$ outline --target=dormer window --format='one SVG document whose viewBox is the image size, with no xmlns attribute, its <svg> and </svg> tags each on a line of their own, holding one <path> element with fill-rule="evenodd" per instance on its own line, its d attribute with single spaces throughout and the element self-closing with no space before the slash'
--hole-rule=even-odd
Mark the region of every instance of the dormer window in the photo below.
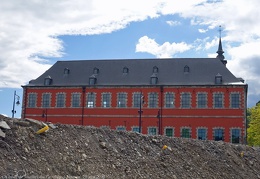
<svg viewBox="0 0 260 179">
<path fill-rule="evenodd" d="M 46 76 L 48 77 L 45 77 L 44 82 L 45 87 L 46 86 L 51 85 L 52 81 L 51 77 L 50 76 Z"/>
<path fill-rule="evenodd" d="M 64 71 L 64 75 L 68 75 L 70 72 L 71 71 L 67 68 L 65 68 Z"/>
<path fill-rule="evenodd" d="M 97 80 L 95 76 L 96 75 L 93 75 L 89 77 L 89 85 L 95 85 Z"/>
<path fill-rule="evenodd" d="M 93 74 L 97 74 L 95 75 L 99 74 L 99 69 L 95 67 L 93 70 Z"/>
<path fill-rule="evenodd" d="M 154 66 L 153 69 L 153 73 L 158 73 L 158 67 Z"/>
<path fill-rule="evenodd" d="M 215 77 L 215 84 L 222 84 L 222 75 L 221 75 L 218 73 Z"/>
<path fill-rule="evenodd" d="M 123 74 L 127 74 L 129 71 L 130 70 L 126 67 L 124 67 L 123 70 Z"/>
<path fill-rule="evenodd" d="M 189 73 L 190 71 L 189 67 L 186 65 L 184 68 L 184 73 Z"/>
<path fill-rule="evenodd" d="M 158 79 L 157 75 L 153 74 L 150 78 L 150 84 L 154 85 L 158 83 Z"/>
</svg>

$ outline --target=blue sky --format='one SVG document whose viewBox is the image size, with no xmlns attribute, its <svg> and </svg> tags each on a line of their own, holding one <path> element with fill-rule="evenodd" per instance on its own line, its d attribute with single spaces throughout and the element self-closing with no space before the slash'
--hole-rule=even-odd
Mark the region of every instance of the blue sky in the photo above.
<svg viewBox="0 0 260 179">
<path fill-rule="evenodd" d="M 135 0 L 127 1 L 113 0 L 109 1 L 101 0 L 78 0 L 72 1 L 66 0 L 60 1 L 56 0 L 50 1 L 35 1 L 25 0 L 21 2 L 17 1 L 3 0 L 0 7 L 0 71 L 0 114 L 11 116 L 14 94 L 15 90 L 20 97 L 20 102 L 22 102 L 23 91 L 21 87 L 39 76 L 58 60 L 105 59 L 168 58 L 199 58 L 216 57 L 219 35 L 219 25 L 222 25 L 222 39 L 224 55 L 228 62 L 227 67 L 235 76 L 244 78 L 249 85 L 248 100 L 248 106 L 252 107 L 260 100 L 259 81 L 260 73 L 258 69 L 260 65 L 260 13 L 258 9 L 260 1 L 256 0 L 235 0 L 210 0 L 155 0 L 145 1 Z M 21 105 L 16 107 L 16 117 L 20 117 Z"/>
</svg>

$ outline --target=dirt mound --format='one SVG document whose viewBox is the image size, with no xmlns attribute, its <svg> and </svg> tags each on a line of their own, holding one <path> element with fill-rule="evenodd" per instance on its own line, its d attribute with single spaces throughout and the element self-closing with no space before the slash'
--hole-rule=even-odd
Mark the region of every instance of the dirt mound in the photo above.
<svg viewBox="0 0 260 179">
<path fill-rule="evenodd" d="M 171 138 L 163 136 L 149 136 L 131 132 L 126 132 L 83 126 L 55 124 L 55 126 L 51 125 L 49 131 L 41 134 L 35 134 L 42 126 L 32 120 L 12 119 L 0 115 L 0 120 L 5 121 L 11 129 L 1 129 L 5 136 L 0 138 L 0 174 L 2 178 L 43 178 L 47 177 L 54 178 L 158 178 L 234 178 L 260 178 L 260 149 L 241 145 L 234 145 L 229 143 L 178 138 Z"/>
</svg>

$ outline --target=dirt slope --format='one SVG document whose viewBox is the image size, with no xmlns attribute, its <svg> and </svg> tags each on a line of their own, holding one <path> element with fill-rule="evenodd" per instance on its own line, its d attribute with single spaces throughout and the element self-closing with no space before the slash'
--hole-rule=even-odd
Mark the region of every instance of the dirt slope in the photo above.
<svg viewBox="0 0 260 179">
<path fill-rule="evenodd" d="M 207 179 L 212 178 L 249 178 L 251 179 L 260 178 L 260 149 L 241 145 L 235 145 L 223 142 L 192 140 L 193 139 L 171 138 L 160 136 L 149 136 L 131 132 L 120 132 L 107 129 L 101 129 L 92 127 L 67 125 L 57 124 L 55 129 L 51 128 L 45 134 L 35 134 L 42 127 L 37 124 L 27 120 L 16 119 L 12 119 L 0 116 L 0 121 L 5 120 L 11 129 L 2 129 L 6 136 L 0 138 L 0 174 L 2 178 L 48 178 L 124 178 L 203 178 Z"/>
</svg>

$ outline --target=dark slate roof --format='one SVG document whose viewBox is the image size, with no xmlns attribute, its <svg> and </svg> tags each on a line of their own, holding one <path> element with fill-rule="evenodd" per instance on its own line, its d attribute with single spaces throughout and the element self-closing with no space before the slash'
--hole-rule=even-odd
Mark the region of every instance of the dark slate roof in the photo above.
<svg viewBox="0 0 260 179">
<path fill-rule="evenodd" d="M 90 77 L 96 77 L 96 85 L 150 85 L 150 77 L 157 77 L 158 81 L 157 85 L 215 85 L 215 76 L 219 74 L 222 76 L 222 84 L 243 84 L 240 80 L 233 75 L 219 59 L 215 58 L 168 58 L 166 59 L 140 59 L 94 60 L 61 61 L 57 61 L 52 67 L 35 80 L 31 80 L 27 86 L 43 86 L 45 77 L 51 76 L 52 82 L 50 86 L 88 86 Z M 64 71 L 67 67 L 70 71 L 69 75 L 64 75 Z M 94 68 L 100 69 L 97 75 L 93 73 Z M 158 66 L 158 73 L 153 73 L 153 68 Z M 189 72 L 184 72 L 184 67 L 189 66 Z M 129 69 L 128 73 L 122 73 L 125 67 Z"/>
</svg>

